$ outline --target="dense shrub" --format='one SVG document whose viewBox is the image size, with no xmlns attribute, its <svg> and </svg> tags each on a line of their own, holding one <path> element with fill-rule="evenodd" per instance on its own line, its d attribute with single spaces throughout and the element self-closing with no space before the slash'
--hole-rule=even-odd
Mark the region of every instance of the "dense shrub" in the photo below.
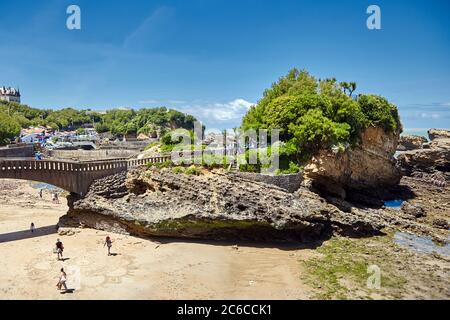
<svg viewBox="0 0 450 320">
<path fill-rule="evenodd" d="M 7 142 L 11 140 L 15 137 L 19 135 L 21 128 L 19 123 L 12 117 L 7 114 L 0 112 L 0 145 L 6 144 Z"/>
<path fill-rule="evenodd" d="M 320 149 L 325 148 L 340 150 L 349 146 L 355 146 L 360 140 L 361 132 L 371 125 L 383 128 L 387 132 L 401 132 L 401 125 L 397 108 L 382 97 L 374 95 L 363 95 L 355 96 L 356 82 L 342 82 L 338 84 L 336 79 L 317 80 L 307 72 L 293 69 L 286 76 L 281 78 L 264 92 L 262 99 L 255 106 L 251 107 L 243 119 L 242 129 L 280 129 L 280 138 L 284 143 L 280 151 L 280 171 L 296 170 L 293 164 L 299 164 L 305 162 Z M 255 170 L 255 166 L 243 167 L 243 169 Z"/>
</svg>

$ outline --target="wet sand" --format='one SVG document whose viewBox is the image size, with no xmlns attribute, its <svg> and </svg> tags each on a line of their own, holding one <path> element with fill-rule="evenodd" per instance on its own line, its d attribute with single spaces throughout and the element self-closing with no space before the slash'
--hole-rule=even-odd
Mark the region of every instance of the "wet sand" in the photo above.
<svg viewBox="0 0 450 320">
<path fill-rule="evenodd" d="M 197 242 L 163 239 L 149 240 L 88 229 L 76 229 L 64 235 L 57 234 L 55 226 L 59 219 L 67 210 L 66 204 L 52 204 L 49 192 L 44 193 L 44 200 L 39 199 L 38 190 L 31 187 L 28 181 L 2 180 L 0 202 L 0 251 L 2 271 L 0 275 L 0 299 L 305 299 L 312 298 L 312 291 L 302 280 L 300 261 L 307 259 L 314 254 L 312 249 L 251 244 L 235 246 L 231 243 Z M 68 288 L 76 290 L 62 295 L 56 288 L 60 267 L 65 267 L 68 274 Z M 52 249 L 58 237 L 65 245 L 64 257 L 69 259 L 63 262 L 58 261 Z M 113 238 L 113 256 L 107 256 L 107 249 L 103 247 L 104 239 L 108 234 Z M 29 227 L 31 222 L 35 223 L 37 229 L 35 234 L 31 234 Z M 61 196 L 61 201 L 65 203 L 65 198 Z"/>
</svg>

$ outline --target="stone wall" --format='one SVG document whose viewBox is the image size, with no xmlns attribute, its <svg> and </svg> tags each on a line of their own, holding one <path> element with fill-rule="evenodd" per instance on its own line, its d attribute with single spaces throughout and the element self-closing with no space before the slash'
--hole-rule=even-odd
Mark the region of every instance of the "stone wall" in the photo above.
<svg viewBox="0 0 450 320">
<path fill-rule="evenodd" d="M 157 141 L 157 139 L 149 139 L 151 140 L 139 141 L 120 141 L 110 142 L 106 144 L 102 144 L 98 147 L 101 149 L 124 149 L 129 150 L 142 151 L 151 143 L 155 141 Z"/>
<path fill-rule="evenodd" d="M 266 175 L 258 173 L 242 172 L 233 172 L 229 174 L 248 180 L 265 183 L 270 185 L 274 185 L 281 188 L 286 190 L 292 193 L 298 190 L 303 180 L 303 174 L 301 173 L 294 174 L 274 175 Z"/>
<path fill-rule="evenodd" d="M 26 144 L 24 145 L 10 145 L 5 147 L 1 147 L 0 150 L 0 158 L 17 158 L 30 157 L 34 157 L 34 146 L 31 144 Z"/>
<path fill-rule="evenodd" d="M 82 161 L 87 161 L 101 159 L 107 159 L 126 158 L 137 155 L 137 150 L 117 149 L 101 149 L 99 150 L 49 150 L 48 155 L 53 158 L 60 159 L 74 159 Z"/>
</svg>

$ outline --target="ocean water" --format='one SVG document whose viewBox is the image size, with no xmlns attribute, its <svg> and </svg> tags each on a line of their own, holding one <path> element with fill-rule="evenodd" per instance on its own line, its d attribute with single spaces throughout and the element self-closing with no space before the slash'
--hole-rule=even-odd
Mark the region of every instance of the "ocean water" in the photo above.
<svg viewBox="0 0 450 320">
<path fill-rule="evenodd" d="M 404 129 L 404 130 L 401 135 L 403 136 L 406 135 L 411 135 L 422 136 L 428 139 L 429 139 L 428 134 L 428 129 Z"/>
<path fill-rule="evenodd" d="M 57 191 L 61 190 L 61 189 L 53 185 L 48 184 L 44 183 L 33 183 L 31 186 L 36 189 L 42 189 L 52 191 Z"/>
<path fill-rule="evenodd" d="M 391 208 L 395 209 L 400 210 L 402 205 L 404 201 L 402 200 L 389 200 L 384 202 L 385 207 Z"/>
<path fill-rule="evenodd" d="M 434 243 L 431 237 L 419 236 L 407 233 L 401 232 L 397 232 L 394 237 L 394 242 L 399 245 L 408 249 L 416 252 L 427 253 L 431 253 L 435 252 L 442 255 L 446 256 L 450 256 L 450 244 L 448 243 L 443 245 L 439 245 Z M 447 239 L 450 240 L 450 237 Z"/>
</svg>

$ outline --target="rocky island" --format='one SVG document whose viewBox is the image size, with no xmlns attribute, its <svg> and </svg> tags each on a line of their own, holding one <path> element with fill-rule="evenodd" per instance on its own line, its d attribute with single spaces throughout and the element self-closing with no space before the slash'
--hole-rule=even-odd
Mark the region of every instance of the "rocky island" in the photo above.
<svg viewBox="0 0 450 320">
<path fill-rule="evenodd" d="M 218 163 L 208 163 L 203 144 L 200 162 L 193 164 L 176 164 L 171 157 L 182 136 L 192 137 L 195 130 L 195 118 L 164 108 L 134 111 L 114 110 L 107 112 L 101 129 L 125 135 L 126 130 L 144 130 L 153 136 L 146 147 L 123 151 L 124 142 L 107 141 L 108 149 L 91 151 L 63 150 L 44 152 L 50 161 L 36 162 L 35 170 L 58 170 L 62 181 L 67 180 L 67 172 L 78 179 L 90 177 L 85 189 L 67 188 L 67 204 L 52 208 L 28 186 L 8 182 L 1 187 L 6 191 L 0 201 L 5 208 L 0 210 L 0 219 L 9 219 L 9 210 L 20 210 L 29 219 L 47 224 L 58 215 L 57 229 L 52 226 L 38 228 L 40 240 L 22 232 L 6 233 L 0 237 L 0 243 L 8 244 L 18 239 L 33 245 L 48 241 L 56 231 L 71 249 L 71 263 L 83 266 L 86 288 L 79 291 L 80 296 L 89 298 L 100 293 L 109 297 L 109 287 L 114 283 L 121 292 L 132 298 L 250 297 L 323 299 L 449 298 L 449 241 L 450 195 L 448 188 L 450 165 L 449 130 L 429 129 L 429 138 L 401 135 L 402 127 L 397 108 L 383 97 L 374 95 L 353 95 L 357 84 L 339 83 L 334 79 L 317 80 L 306 72 L 294 69 L 264 92 L 262 99 L 248 111 L 236 136 L 247 130 L 261 131 L 278 128 L 280 141 L 264 146 L 264 152 L 278 157 L 276 170 L 268 172 L 266 162 L 249 163 L 250 149 L 238 155 L 229 143 L 224 143 L 227 153 Z M 26 275 L 44 283 L 49 281 L 46 271 L 57 266 L 46 261 L 46 255 L 32 261 L 14 252 L 24 250 L 19 243 L 4 248 L 7 257 L 27 266 Z M 106 260 L 97 258 L 101 246 L 106 235 L 120 240 L 113 246 L 121 252 L 115 257 L 112 275 L 103 273 Z M 18 276 L 13 287 L 4 288 L 3 294 L 21 297 L 30 295 Z M 383 286 L 374 289 L 367 284 L 368 271 L 381 269 Z M 29 166 L 6 161 L 3 168 L 12 178 L 17 167 L 28 170 Z M 130 290 L 149 277 L 159 290 L 147 286 L 136 292 Z M 190 285 L 197 277 L 202 279 L 200 287 L 193 289 Z M 29 208 L 34 204 L 43 206 L 38 215 Z M 12 105 L 18 112 L 31 110 L 27 107 Z M 52 295 L 45 290 L 32 295 L 46 297 Z M 113 159 L 112 154 L 119 154 L 128 158 Z M 134 118 L 131 125 L 127 124 L 127 116 Z M 15 273 L 14 269 L 7 269 L 6 275 Z M 95 159 L 95 155 L 103 155 L 106 159 Z M 77 155 L 84 160 L 72 162 Z M 65 109 L 62 114 L 76 112 Z M 46 173 L 35 176 L 45 179 Z"/>
</svg>

